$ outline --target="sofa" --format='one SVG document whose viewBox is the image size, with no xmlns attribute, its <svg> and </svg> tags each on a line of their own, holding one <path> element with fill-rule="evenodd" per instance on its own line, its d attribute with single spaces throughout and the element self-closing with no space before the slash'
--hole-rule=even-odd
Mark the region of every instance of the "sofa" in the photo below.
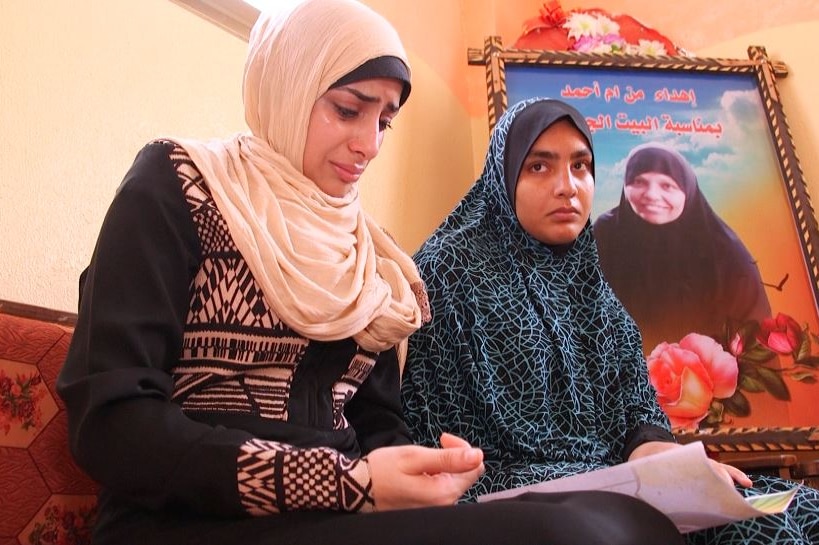
<svg viewBox="0 0 819 545">
<path fill-rule="evenodd" d="M 77 315 L 0 300 L 0 545 L 89 545 L 95 514 L 97 485 L 76 466 L 68 450 L 66 413 L 55 389 L 56 378 L 65 358 Z M 703 441 L 710 456 L 754 472 L 767 468 L 771 473 L 819 487 L 819 428 L 785 428 L 771 429 L 754 428 L 724 430 L 717 432 L 701 431 L 677 434 L 678 442 Z"/>
<path fill-rule="evenodd" d="M 55 390 L 56 378 L 65 358 L 77 316 L 33 306 L 0 300 L 0 545 L 88 545 L 95 514 L 97 485 L 76 466 L 69 452 L 67 442 L 67 421 L 64 407 Z"/>
</svg>

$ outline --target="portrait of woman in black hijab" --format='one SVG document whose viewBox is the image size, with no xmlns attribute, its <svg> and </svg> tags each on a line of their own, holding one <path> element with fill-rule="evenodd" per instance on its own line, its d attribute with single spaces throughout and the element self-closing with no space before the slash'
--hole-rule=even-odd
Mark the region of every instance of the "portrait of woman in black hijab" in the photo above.
<svg viewBox="0 0 819 545">
<path fill-rule="evenodd" d="M 646 143 L 633 148 L 626 161 L 624 184 L 619 205 L 600 215 L 593 226 L 604 274 L 616 294 L 639 325 L 643 335 L 644 348 L 648 353 L 660 342 L 676 342 L 691 331 L 717 337 L 728 323 L 737 324 L 752 319 L 761 321 L 772 313 L 756 261 L 736 233 L 716 214 L 701 191 L 694 170 L 684 156 L 674 149 L 659 143 Z"/>
</svg>

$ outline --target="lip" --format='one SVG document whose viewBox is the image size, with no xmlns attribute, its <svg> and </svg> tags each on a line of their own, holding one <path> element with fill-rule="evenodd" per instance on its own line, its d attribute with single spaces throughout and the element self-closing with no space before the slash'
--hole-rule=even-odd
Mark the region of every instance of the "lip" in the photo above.
<svg viewBox="0 0 819 545">
<path fill-rule="evenodd" d="M 579 211 L 573 207 L 562 207 L 552 211 L 549 215 L 555 218 L 562 219 L 572 219 L 579 215 Z"/>
<path fill-rule="evenodd" d="M 353 183 L 357 182 L 365 170 L 365 166 L 362 166 L 354 164 L 348 164 L 333 162 L 330 163 L 336 172 L 340 180 L 346 183 Z"/>
<path fill-rule="evenodd" d="M 668 207 L 662 205 L 654 204 L 639 204 L 639 209 L 645 213 L 664 213 L 668 211 Z"/>
</svg>

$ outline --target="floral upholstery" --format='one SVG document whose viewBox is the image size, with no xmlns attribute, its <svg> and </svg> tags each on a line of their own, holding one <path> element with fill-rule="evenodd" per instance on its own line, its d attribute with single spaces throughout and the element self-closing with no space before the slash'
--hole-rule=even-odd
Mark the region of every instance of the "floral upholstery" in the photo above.
<svg viewBox="0 0 819 545">
<path fill-rule="evenodd" d="M 0 302 L 0 545 L 89 544 L 96 503 L 96 486 L 73 462 L 67 446 L 67 423 L 63 404 L 56 394 L 55 381 L 66 354 L 72 333 L 71 316 L 61 324 L 42 317 L 58 315 L 50 310 L 37 317 L 14 315 L 14 311 L 24 306 Z"/>
</svg>

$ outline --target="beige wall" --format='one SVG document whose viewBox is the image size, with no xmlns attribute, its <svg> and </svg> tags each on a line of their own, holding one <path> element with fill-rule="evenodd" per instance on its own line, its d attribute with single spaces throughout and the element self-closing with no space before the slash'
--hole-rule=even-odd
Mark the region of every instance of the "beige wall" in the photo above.
<svg viewBox="0 0 819 545">
<path fill-rule="evenodd" d="M 77 277 L 91 255 L 99 226 L 115 190 L 138 149 L 151 138 L 171 134 L 205 137 L 235 132 L 243 128 L 240 85 L 242 64 L 246 44 L 166 0 L 115 1 L 101 0 L 51 0 L 44 2 L 0 1 L 0 237 L 0 298 L 65 310 L 76 309 Z"/>
<path fill-rule="evenodd" d="M 89 259 L 102 218 L 117 186 L 139 148 L 152 137 L 172 135 L 206 138 L 228 135 L 244 128 L 239 87 L 246 44 L 167 0 L 52 0 L 40 3 L 0 0 L 0 298 L 66 310 L 76 307 L 76 278 Z M 511 46 L 524 20 L 537 14 L 542 0 L 365 0 L 395 23 L 408 48 L 414 72 L 414 93 L 362 183 L 365 206 L 411 252 L 417 247 L 471 184 L 482 162 L 487 137 L 484 69 L 466 65 L 466 48 L 482 46 L 484 36 L 498 34 Z M 811 194 L 819 196 L 819 163 L 815 151 L 819 137 L 819 113 L 808 97 L 819 85 L 807 45 L 819 31 L 819 9 L 812 0 L 783 0 L 763 18 L 745 17 L 770 3 L 724 0 L 717 13 L 702 0 L 671 5 L 645 0 L 604 0 L 593 5 L 630 14 L 663 31 L 678 44 L 702 56 L 746 58 L 747 45 L 765 45 L 771 58 L 786 61 L 792 73 L 778 83 Z M 566 9 L 586 3 L 563 1 Z"/>
</svg>

